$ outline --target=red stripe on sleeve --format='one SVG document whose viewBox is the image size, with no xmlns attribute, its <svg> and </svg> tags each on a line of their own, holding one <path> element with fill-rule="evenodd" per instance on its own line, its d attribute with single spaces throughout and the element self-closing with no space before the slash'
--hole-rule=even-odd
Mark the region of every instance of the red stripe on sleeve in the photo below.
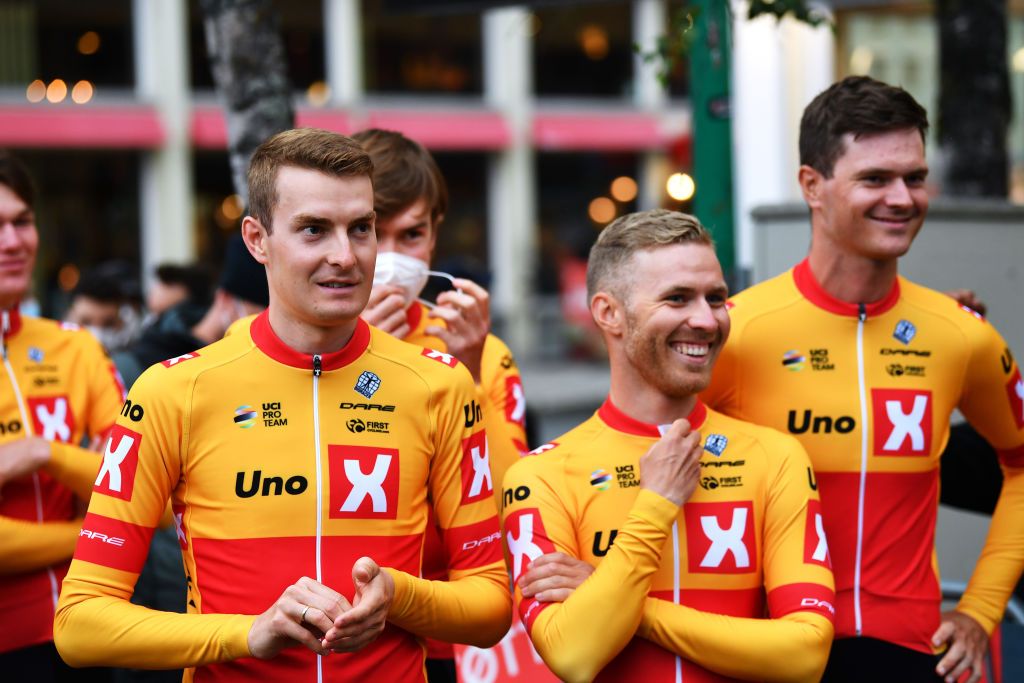
<svg viewBox="0 0 1024 683">
<path fill-rule="evenodd" d="M 83 522 L 75 552 L 75 558 L 111 568 L 139 574 L 147 556 L 151 538 L 155 529 L 88 512 Z"/>
<path fill-rule="evenodd" d="M 519 611 L 520 617 L 528 633 L 532 632 L 532 625 L 543 610 L 557 603 L 549 602 L 543 603 L 533 598 L 523 598 L 519 605 Z"/>
<path fill-rule="evenodd" d="M 1001 464 L 1007 467 L 1014 468 L 1024 468 L 1024 444 L 1015 448 L 997 451 L 998 458 Z"/>
<path fill-rule="evenodd" d="M 469 569 L 488 565 L 502 560 L 500 523 L 496 515 L 483 521 L 464 526 L 455 527 L 442 531 L 449 561 L 449 569 L 456 570 Z"/>
<path fill-rule="evenodd" d="M 779 618 L 796 611 L 806 611 L 818 613 L 827 617 L 830 621 L 834 621 L 835 613 L 835 598 L 834 591 L 822 585 L 813 583 L 795 583 L 780 586 L 769 592 L 767 597 L 770 614 L 772 618 Z"/>
</svg>

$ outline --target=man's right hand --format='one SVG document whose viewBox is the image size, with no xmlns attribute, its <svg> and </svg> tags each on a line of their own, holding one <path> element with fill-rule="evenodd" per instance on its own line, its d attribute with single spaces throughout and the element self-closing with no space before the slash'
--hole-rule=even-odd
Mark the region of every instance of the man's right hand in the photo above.
<svg viewBox="0 0 1024 683">
<path fill-rule="evenodd" d="M 323 640 L 324 634 L 332 628 L 337 617 L 352 608 L 348 600 L 340 594 L 308 577 L 303 577 L 294 584 L 285 589 L 280 598 L 266 611 L 257 617 L 250 630 L 247 641 L 252 656 L 262 659 L 270 659 L 286 648 L 301 644 L 320 656 L 331 653 Z"/>
<path fill-rule="evenodd" d="M 51 446 L 49 442 L 40 437 L 33 436 L 20 439 L 0 447 L 0 487 L 9 481 L 34 472 L 48 463 L 51 455 Z"/>
<path fill-rule="evenodd" d="M 690 423 L 685 419 L 677 419 L 668 430 L 640 459 L 640 488 L 649 490 L 681 506 L 692 496 L 700 477 L 700 461 L 702 450 L 700 431 L 691 431 Z"/>
<path fill-rule="evenodd" d="M 397 287 L 385 285 L 373 286 L 366 308 L 361 313 L 362 318 L 368 323 L 400 339 L 406 337 L 411 331 L 408 324 L 406 312 L 407 306 L 403 294 L 403 290 Z"/>
</svg>

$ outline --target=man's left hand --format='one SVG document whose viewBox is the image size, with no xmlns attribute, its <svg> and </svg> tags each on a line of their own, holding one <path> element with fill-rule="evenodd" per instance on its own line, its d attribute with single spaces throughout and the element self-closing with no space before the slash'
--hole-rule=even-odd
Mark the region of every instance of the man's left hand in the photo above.
<svg viewBox="0 0 1024 683">
<path fill-rule="evenodd" d="M 520 577 L 519 586 L 524 598 L 532 597 L 541 602 L 564 602 L 586 578 L 593 573 L 595 567 L 583 561 L 560 552 L 543 554 L 532 562 L 528 570 Z"/>
<path fill-rule="evenodd" d="M 937 673 L 942 676 L 947 683 L 955 683 L 965 671 L 970 670 L 971 674 L 966 683 L 975 683 L 981 678 L 984 668 L 984 660 L 988 645 L 988 637 L 981 625 L 968 615 L 954 610 L 943 613 L 941 625 L 932 637 L 933 645 L 940 646 L 945 643 L 949 643 L 948 649 L 936 668 Z"/>
<path fill-rule="evenodd" d="M 457 278 L 453 282 L 460 292 L 452 290 L 441 293 L 437 299 L 437 305 L 430 313 L 430 317 L 441 319 L 446 323 L 446 327 L 434 325 L 424 328 L 426 333 L 442 339 L 447 347 L 447 352 L 453 355 L 467 367 L 478 385 L 481 379 L 481 362 L 484 343 L 490 330 L 489 295 L 486 290 L 469 280 Z"/>
<path fill-rule="evenodd" d="M 386 618 L 394 596 L 394 583 L 392 577 L 381 569 L 377 563 L 368 557 L 363 557 L 354 562 L 352 574 L 355 593 L 351 609 L 343 613 L 334 620 L 334 626 L 324 635 L 323 642 L 325 647 L 335 652 L 352 652 L 361 649 L 375 640 L 384 629 Z"/>
</svg>

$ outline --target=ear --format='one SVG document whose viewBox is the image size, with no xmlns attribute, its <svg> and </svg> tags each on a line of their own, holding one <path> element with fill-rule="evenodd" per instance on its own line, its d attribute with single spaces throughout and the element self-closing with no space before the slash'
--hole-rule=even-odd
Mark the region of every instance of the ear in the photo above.
<svg viewBox="0 0 1024 683">
<path fill-rule="evenodd" d="M 255 260 L 261 264 L 266 265 L 268 260 L 266 252 L 266 247 L 267 231 L 257 219 L 251 216 L 245 216 L 242 222 L 241 232 L 244 243 Z"/>
<path fill-rule="evenodd" d="M 808 165 L 801 165 L 798 172 L 798 180 L 804 200 L 811 209 L 819 208 L 821 206 L 823 186 L 826 179 L 819 171 Z"/>
<path fill-rule="evenodd" d="M 608 292 L 598 292 L 591 298 L 590 307 L 592 316 L 597 326 L 604 334 L 614 337 L 621 337 L 625 326 L 625 312 L 622 303 Z"/>
</svg>

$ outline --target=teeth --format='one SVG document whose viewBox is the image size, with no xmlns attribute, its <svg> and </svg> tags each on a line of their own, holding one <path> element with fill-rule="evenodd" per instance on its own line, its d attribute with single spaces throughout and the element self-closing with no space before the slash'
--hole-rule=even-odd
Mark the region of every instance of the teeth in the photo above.
<svg viewBox="0 0 1024 683">
<path fill-rule="evenodd" d="M 681 353 L 685 355 L 699 357 L 703 357 L 707 355 L 709 350 L 709 345 L 705 344 L 675 343 L 672 348 L 678 353 Z"/>
<path fill-rule="evenodd" d="M 329 283 L 322 283 L 322 287 L 323 286 L 330 288 L 341 288 L 350 286 L 344 283 L 339 283 L 331 282 Z"/>
</svg>

